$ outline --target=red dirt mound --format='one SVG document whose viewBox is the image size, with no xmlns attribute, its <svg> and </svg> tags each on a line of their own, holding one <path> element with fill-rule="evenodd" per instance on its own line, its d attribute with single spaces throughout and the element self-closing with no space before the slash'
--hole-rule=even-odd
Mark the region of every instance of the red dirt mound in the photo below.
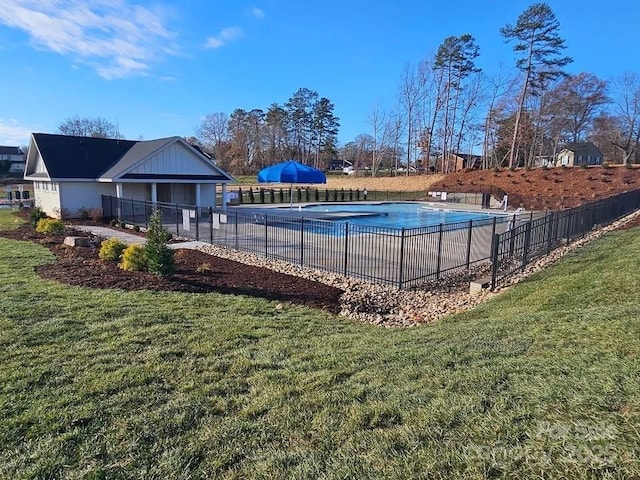
<svg viewBox="0 0 640 480">
<path fill-rule="evenodd" d="M 591 167 L 587 168 L 573 167 L 568 168 L 560 167 L 545 169 L 539 168 L 530 170 L 522 169 L 513 170 L 505 169 L 499 171 L 489 170 L 478 170 L 466 172 L 458 172 L 449 174 L 441 181 L 431 186 L 429 190 L 463 193 L 477 193 L 490 192 L 497 197 L 505 193 L 509 194 L 509 204 L 513 207 L 522 206 L 531 210 L 554 210 L 573 207 L 592 201 L 640 188 L 640 168 L 617 167 Z"/>
</svg>

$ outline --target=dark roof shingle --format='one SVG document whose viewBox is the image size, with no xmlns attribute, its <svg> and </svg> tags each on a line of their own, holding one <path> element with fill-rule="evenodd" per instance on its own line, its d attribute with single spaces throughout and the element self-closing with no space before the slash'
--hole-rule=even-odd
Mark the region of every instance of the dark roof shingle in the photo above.
<svg viewBox="0 0 640 480">
<path fill-rule="evenodd" d="M 136 141 L 59 135 L 52 134 L 34 133 L 33 136 L 40 152 L 45 161 L 50 178 L 87 179 L 95 179 L 116 163 L 137 143 Z"/>
</svg>

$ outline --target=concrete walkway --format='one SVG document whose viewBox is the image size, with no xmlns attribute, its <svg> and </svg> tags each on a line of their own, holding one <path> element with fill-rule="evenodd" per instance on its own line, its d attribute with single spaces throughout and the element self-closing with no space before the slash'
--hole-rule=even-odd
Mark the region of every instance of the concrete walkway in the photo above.
<svg viewBox="0 0 640 480">
<path fill-rule="evenodd" d="M 147 238 L 115 229 L 107 227 L 97 226 L 92 226 L 74 225 L 73 227 L 82 231 L 106 238 L 110 238 L 114 237 L 126 244 L 144 244 Z M 172 243 L 168 246 L 173 249 L 184 249 L 182 248 L 194 249 L 198 247 L 209 245 L 208 243 L 199 241 L 185 241 L 187 242 Z"/>
</svg>

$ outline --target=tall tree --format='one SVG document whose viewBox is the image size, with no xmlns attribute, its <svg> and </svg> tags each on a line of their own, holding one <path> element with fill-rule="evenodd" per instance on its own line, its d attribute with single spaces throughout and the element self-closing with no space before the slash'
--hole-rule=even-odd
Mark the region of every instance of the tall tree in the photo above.
<svg viewBox="0 0 640 480">
<path fill-rule="evenodd" d="M 82 118 L 76 116 L 63 120 L 58 127 L 58 132 L 64 135 L 77 136 L 104 138 L 114 138 L 118 139 L 123 138 L 117 126 L 102 117 Z"/>
<path fill-rule="evenodd" d="M 334 106 L 327 98 L 322 97 L 313 105 L 312 128 L 312 140 L 315 145 L 315 152 L 314 167 L 320 168 L 320 159 L 322 151 L 334 155 L 334 149 L 337 142 L 337 137 L 339 126 L 339 118 L 333 114 Z"/>
<path fill-rule="evenodd" d="M 603 106 L 610 101 L 607 90 L 608 86 L 606 81 L 600 79 L 591 73 L 582 73 L 570 76 L 560 82 L 549 94 L 550 99 L 549 106 L 550 112 L 556 119 L 560 119 L 563 123 L 571 142 L 582 141 L 588 134 L 593 120 L 600 112 Z"/>
<path fill-rule="evenodd" d="M 285 104 L 290 131 L 292 138 L 292 144 L 296 150 L 296 155 L 299 155 L 301 160 L 307 163 L 312 149 L 311 142 L 314 118 L 313 111 L 318 98 L 318 93 L 305 88 L 299 88 Z"/>
<path fill-rule="evenodd" d="M 479 71 L 474 62 L 479 55 L 479 49 L 472 35 L 465 34 L 458 37 L 454 36 L 447 37 L 439 47 L 435 57 L 433 68 L 440 71 L 444 79 L 444 115 L 442 153 L 446 157 L 454 144 L 458 149 L 461 142 L 462 133 L 458 134 L 458 141 L 454 143 L 455 130 L 461 90 L 463 81 L 471 74 Z"/>
<path fill-rule="evenodd" d="M 569 57 L 560 55 L 565 46 L 564 41 L 559 34 L 559 22 L 547 3 L 534 3 L 519 16 L 516 25 L 507 25 L 500 30 L 503 37 L 508 41 L 515 40 L 514 51 L 521 56 L 516 62 L 516 66 L 524 73 L 524 77 L 516 115 L 509 157 L 509 166 L 513 168 L 516 155 L 518 132 L 525 103 L 528 94 L 539 95 L 545 88 L 548 82 L 558 78 L 564 74 L 562 69 L 573 60 Z"/>
<path fill-rule="evenodd" d="M 620 126 L 620 140 L 613 140 L 613 145 L 621 151 L 623 158 L 623 163 L 627 164 L 631 163 L 632 159 L 640 153 L 640 77 L 637 73 L 627 72 L 615 81 L 615 101 L 618 121 Z"/>
<path fill-rule="evenodd" d="M 228 115 L 222 112 L 216 112 L 211 114 L 206 115 L 195 133 L 199 141 L 213 152 L 213 156 L 215 161 L 222 166 L 226 166 L 226 159 L 223 155 L 229 139 L 228 128 L 229 120 Z"/>
</svg>

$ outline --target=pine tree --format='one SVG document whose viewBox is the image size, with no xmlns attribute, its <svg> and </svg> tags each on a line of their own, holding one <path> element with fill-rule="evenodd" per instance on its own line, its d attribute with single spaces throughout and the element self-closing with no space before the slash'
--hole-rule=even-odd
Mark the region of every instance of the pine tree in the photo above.
<svg viewBox="0 0 640 480">
<path fill-rule="evenodd" d="M 523 56 L 516 61 L 516 65 L 525 75 L 519 101 L 509 158 L 509 167 L 515 167 L 514 162 L 519 128 L 525 102 L 528 94 L 538 95 L 543 91 L 548 83 L 564 75 L 562 68 L 574 61 L 569 57 L 560 57 L 561 51 L 566 48 L 564 41 L 558 34 L 559 22 L 547 3 L 534 3 L 519 16 L 515 26 L 507 25 L 501 29 L 502 36 L 508 41 L 515 39 L 514 51 Z"/>
<path fill-rule="evenodd" d="M 164 276 L 173 274 L 174 269 L 174 251 L 170 249 L 167 243 L 171 238 L 171 234 L 163 227 L 162 220 L 162 214 L 160 210 L 155 210 L 150 218 L 147 234 L 146 251 L 148 262 L 148 268 L 150 272 Z"/>
</svg>

